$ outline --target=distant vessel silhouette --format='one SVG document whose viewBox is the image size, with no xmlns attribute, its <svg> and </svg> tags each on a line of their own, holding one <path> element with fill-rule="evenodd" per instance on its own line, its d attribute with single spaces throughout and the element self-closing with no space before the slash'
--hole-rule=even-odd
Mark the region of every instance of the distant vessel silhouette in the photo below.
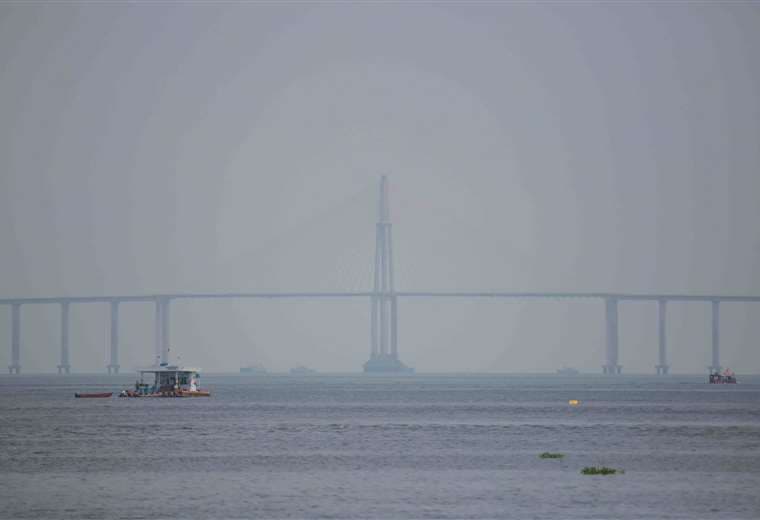
<svg viewBox="0 0 760 520">
<path fill-rule="evenodd" d="M 240 373 L 247 375 L 260 375 L 267 374 L 267 370 L 263 366 L 259 365 L 248 365 L 250 366 L 240 367 Z"/>
<path fill-rule="evenodd" d="M 303 366 L 297 366 L 289 370 L 290 375 L 300 376 L 305 375 L 312 375 L 317 373 L 317 371 L 313 369 Z"/>
</svg>

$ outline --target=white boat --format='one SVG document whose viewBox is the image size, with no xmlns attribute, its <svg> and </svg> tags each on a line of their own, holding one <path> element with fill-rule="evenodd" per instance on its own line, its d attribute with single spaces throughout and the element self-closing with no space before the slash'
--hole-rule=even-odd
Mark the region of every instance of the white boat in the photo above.
<svg viewBox="0 0 760 520">
<path fill-rule="evenodd" d="M 124 390 L 120 393 L 119 397 L 210 397 L 210 391 L 200 389 L 200 369 L 173 365 L 162 365 L 158 367 L 139 369 L 140 379 L 136 381 L 134 390 Z"/>
</svg>

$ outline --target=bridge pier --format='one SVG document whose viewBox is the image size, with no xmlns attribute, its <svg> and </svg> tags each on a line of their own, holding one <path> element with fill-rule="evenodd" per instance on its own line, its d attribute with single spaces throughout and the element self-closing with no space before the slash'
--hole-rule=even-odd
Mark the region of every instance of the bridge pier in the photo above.
<svg viewBox="0 0 760 520">
<path fill-rule="evenodd" d="M 156 299 L 154 303 L 154 359 L 153 366 L 158 367 L 160 363 L 161 351 L 161 304 L 159 299 Z"/>
<path fill-rule="evenodd" d="M 110 304 L 110 361 L 107 366 L 108 374 L 118 374 L 120 366 L 119 363 L 119 301 L 112 301 Z"/>
<path fill-rule="evenodd" d="M 163 365 L 168 364 L 169 359 L 170 323 L 170 299 L 161 297 L 156 299 L 155 304 L 155 357 L 157 365 Z"/>
<path fill-rule="evenodd" d="M 20 362 L 21 322 L 21 303 L 11 303 L 11 363 L 8 367 L 10 374 L 20 374 L 21 367 Z"/>
<path fill-rule="evenodd" d="M 61 302 L 61 314 L 60 323 L 61 327 L 60 332 L 60 362 L 58 366 L 58 374 L 70 374 L 69 349 L 69 302 Z"/>
<path fill-rule="evenodd" d="M 162 318 L 162 362 L 169 364 L 170 340 L 170 300 L 167 299 L 164 304 L 164 310 Z"/>
<path fill-rule="evenodd" d="M 622 366 L 618 364 L 619 352 L 618 317 L 618 300 L 614 298 L 605 298 L 606 320 L 606 364 L 602 366 L 604 374 L 613 375 L 621 374 L 622 370 Z"/>
<path fill-rule="evenodd" d="M 393 295 L 391 298 L 390 303 L 391 309 L 390 307 L 391 317 L 390 329 L 391 357 L 394 359 L 398 360 L 397 321 L 398 311 L 398 305 L 397 296 Z"/>
<path fill-rule="evenodd" d="M 655 366 L 657 375 L 668 375 L 670 366 L 667 364 L 666 347 L 666 310 L 667 300 L 658 300 L 658 322 L 659 344 L 659 353 L 658 364 Z"/>
<path fill-rule="evenodd" d="M 720 362 L 720 315 L 719 300 L 712 300 L 711 304 L 712 308 L 712 364 L 707 368 L 712 372 L 719 372 L 722 368 Z"/>
</svg>

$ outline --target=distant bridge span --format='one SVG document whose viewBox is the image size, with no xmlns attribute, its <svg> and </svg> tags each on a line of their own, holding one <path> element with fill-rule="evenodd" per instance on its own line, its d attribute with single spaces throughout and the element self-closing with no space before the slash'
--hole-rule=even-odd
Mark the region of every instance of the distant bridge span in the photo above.
<svg viewBox="0 0 760 520">
<path fill-rule="evenodd" d="M 369 291 L 349 291 L 347 292 L 238 292 L 168 293 L 133 295 L 65 296 L 0 298 L 0 305 L 54 304 L 73 303 L 104 303 L 153 302 L 161 300 L 244 299 L 319 299 L 342 298 L 366 298 L 375 297 L 382 293 Z M 502 291 L 396 291 L 390 294 L 400 298 L 475 298 L 530 299 L 611 299 L 622 301 L 719 302 L 735 302 L 760 303 L 760 296 L 713 294 L 694 295 L 673 293 L 615 293 L 593 292 L 524 292 Z"/>
<path fill-rule="evenodd" d="M 388 207 L 387 180 L 383 176 L 380 187 L 379 215 L 376 227 L 376 245 L 373 290 L 354 292 L 218 292 L 170 293 L 137 295 L 28 297 L 0 298 L 0 304 L 11 307 L 11 363 L 8 368 L 11 374 L 21 373 L 21 308 L 25 305 L 55 304 L 61 307 L 60 363 L 58 367 L 59 373 L 69 373 L 69 309 L 71 304 L 105 303 L 110 305 L 111 314 L 110 333 L 110 361 L 107 367 L 108 373 L 119 373 L 119 306 L 124 303 L 153 303 L 155 307 L 155 359 L 168 362 L 171 302 L 178 300 L 261 299 L 335 299 L 368 298 L 371 305 L 371 341 L 370 358 L 364 369 L 370 371 L 391 371 L 405 368 L 398 355 L 397 334 L 397 302 L 399 298 L 432 298 L 547 299 L 552 300 L 575 299 L 598 300 L 605 302 L 606 318 L 606 360 L 602 367 L 605 374 L 620 374 L 622 369 L 618 361 L 618 303 L 624 301 L 650 301 L 658 303 L 659 347 L 658 363 L 654 366 L 657 374 L 667 374 L 669 370 L 666 353 L 666 310 L 668 302 L 703 302 L 712 305 L 712 358 L 709 370 L 720 370 L 720 304 L 730 302 L 759 303 L 760 296 L 708 294 L 700 295 L 669 293 L 548 292 L 492 291 L 396 291 L 394 287 L 392 245 L 392 231 Z"/>
<path fill-rule="evenodd" d="M 721 303 L 760 303 L 760 296 L 713 294 L 694 295 L 671 293 L 661 293 L 545 292 L 484 291 L 395 291 L 391 293 L 369 291 L 349 292 L 266 292 L 174 293 L 131 295 L 31 297 L 1 298 L 0 304 L 11 307 L 12 318 L 11 337 L 11 352 L 12 362 L 9 366 L 10 373 L 20 373 L 21 332 L 20 328 L 21 306 L 53 304 L 61 306 L 61 350 L 58 368 L 60 373 L 69 373 L 69 305 L 74 304 L 106 303 L 111 305 L 111 338 L 110 361 L 107 367 L 108 373 L 119 373 L 119 341 L 118 310 L 121 303 L 154 303 L 156 310 L 156 359 L 168 360 L 170 305 L 171 301 L 188 300 L 255 299 L 274 300 L 349 299 L 362 299 L 377 300 L 385 297 L 395 302 L 398 298 L 421 299 L 483 299 L 546 300 L 568 300 L 579 299 L 604 301 L 606 305 L 607 353 L 603 371 L 609 374 L 619 374 L 622 369 L 618 362 L 618 315 L 617 304 L 624 301 L 649 301 L 659 303 L 659 357 L 655 369 L 658 374 L 667 374 L 669 370 L 666 353 L 666 306 L 668 302 L 708 302 L 712 308 L 712 362 L 709 369 L 720 370 L 720 356 L 719 311 Z"/>
</svg>

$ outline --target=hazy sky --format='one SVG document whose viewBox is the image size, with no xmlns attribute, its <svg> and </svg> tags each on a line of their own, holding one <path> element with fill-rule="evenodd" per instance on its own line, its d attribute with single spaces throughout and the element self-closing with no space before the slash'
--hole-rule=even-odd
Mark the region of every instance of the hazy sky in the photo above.
<svg viewBox="0 0 760 520">
<path fill-rule="evenodd" d="M 582 3 L 533 4 L 180 4 L 3 3 L 0 8 L 0 290 L 3 297 L 243 290 L 367 290 L 371 284 L 377 180 L 389 174 L 398 290 L 551 290 L 760 294 L 760 2 Z M 564 364 L 598 372 L 604 359 L 602 302 L 419 301 L 400 303 L 401 359 L 420 370 L 552 370 Z M 369 354 L 369 306 L 366 301 L 248 302 L 179 303 L 173 307 L 172 344 L 184 361 L 215 371 L 258 362 L 278 371 L 302 363 L 323 370 L 358 370 Z M 709 362 L 709 306 L 690 303 L 669 307 L 670 356 L 674 372 L 700 372 Z M 742 371 L 760 371 L 760 306 L 726 305 L 722 311 L 723 363 Z M 655 304 L 624 304 L 621 308 L 621 359 L 626 371 L 652 372 L 657 356 Z M 75 370 L 102 370 L 107 360 L 108 306 L 89 305 L 72 308 L 72 362 Z M 58 308 L 23 307 L 22 365 L 26 371 L 50 371 L 58 362 Z M 125 369 L 151 362 L 153 306 L 133 304 L 123 306 L 121 362 Z M 9 310 L 0 308 L 0 366 L 9 363 Z"/>
</svg>

